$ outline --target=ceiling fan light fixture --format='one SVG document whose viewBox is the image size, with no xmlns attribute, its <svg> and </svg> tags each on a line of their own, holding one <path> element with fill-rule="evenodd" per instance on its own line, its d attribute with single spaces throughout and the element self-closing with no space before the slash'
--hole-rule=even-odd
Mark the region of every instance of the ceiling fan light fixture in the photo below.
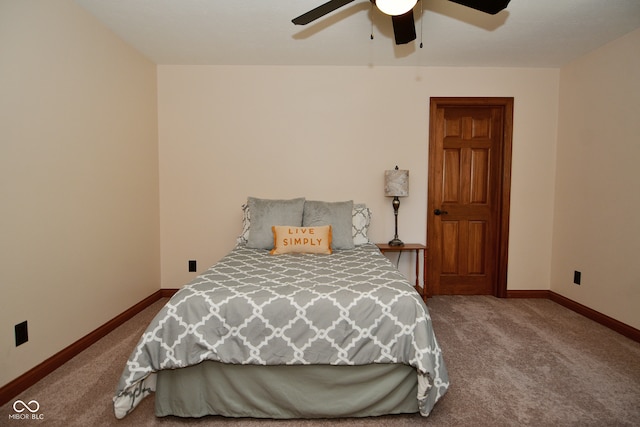
<svg viewBox="0 0 640 427">
<path fill-rule="evenodd" d="M 382 12 L 388 15 L 393 16 L 401 15 L 413 9 L 417 2 L 417 0 L 376 0 L 375 3 L 378 9 Z"/>
</svg>

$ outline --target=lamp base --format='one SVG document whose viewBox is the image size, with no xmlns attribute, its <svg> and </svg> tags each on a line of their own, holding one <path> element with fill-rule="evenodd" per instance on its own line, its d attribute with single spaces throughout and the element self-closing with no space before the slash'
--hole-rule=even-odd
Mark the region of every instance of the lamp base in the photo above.
<svg viewBox="0 0 640 427">
<path fill-rule="evenodd" d="M 389 241 L 388 245 L 391 246 L 404 246 L 404 244 L 400 239 L 396 237 L 390 241 Z"/>
</svg>

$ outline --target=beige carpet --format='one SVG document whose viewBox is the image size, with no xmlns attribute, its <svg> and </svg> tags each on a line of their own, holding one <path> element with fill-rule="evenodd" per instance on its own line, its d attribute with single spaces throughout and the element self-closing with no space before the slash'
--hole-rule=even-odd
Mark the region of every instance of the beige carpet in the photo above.
<svg viewBox="0 0 640 427">
<path fill-rule="evenodd" d="M 416 414 L 360 419 L 298 420 L 283 421 L 206 417 L 202 419 L 156 418 L 153 414 L 153 401 L 148 397 L 129 417 L 119 421 L 113 417 L 111 399 L 124 364 L 144 328 L 165 301 L 156 303 L 10 402 L 0 408 L 0 426 L 40 425 L 53 426 L 176 426 L 190 425 L 247 427 L 252 426 L 412 426 L 416 425 L 445 426 L 640 426 L 640 345 L 551 301 L 542 299 L 501 299 L 479 296 L 441 296 L 428 301 L 437 336 L 443 349 L 452 385 L 447 394 L 436 406 L 429 418 L 422 418 Z M 14 413 L 12 406 L 17 399 L 25 401 L 35 400 L 39 403 L 41 420 L 17 420 L 9 417 Z"/>
</svg>

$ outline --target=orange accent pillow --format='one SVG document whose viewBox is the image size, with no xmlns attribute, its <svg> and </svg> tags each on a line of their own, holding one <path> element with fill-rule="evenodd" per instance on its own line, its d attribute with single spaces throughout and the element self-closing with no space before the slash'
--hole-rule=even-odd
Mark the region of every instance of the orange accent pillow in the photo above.
<svg viewBox="0 0 640 427">
<path fill-rule="evenodd" d="M 269 252 L 272 254 L 298 253 L 331 254 L 332 252 L 331 245 L 332 233 L 330 224 L 325 226 L 307 227 L 283 226 L 272 226 L 274 241 L 274 248 Z"/>
</svg>

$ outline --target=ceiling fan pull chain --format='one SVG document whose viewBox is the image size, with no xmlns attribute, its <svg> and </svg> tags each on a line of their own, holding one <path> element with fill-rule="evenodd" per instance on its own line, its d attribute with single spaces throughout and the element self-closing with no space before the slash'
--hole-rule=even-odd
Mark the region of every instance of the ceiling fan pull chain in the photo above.
<svg viewBox="0 0 640 427">
<path fill-rule="evenodd" d="M 372 2 L 370 2 L 371 10 L 371 30 L 370 39 L 373 40 L 374 38 L 373 29 L 374 31 L 374 23 L 375 15 L 373 7 L 374 7 L 374 3 Z"/>
<path fill-rule="evenodd" d="M 423 1 L 420 2 L 421 6 L 420 23 L 421 30 L 420 33 L 420 44 L 419 46 L 422 50 L 423 46 L 423 21 L 424 17 L 423 10 Z"/>
</svg>

